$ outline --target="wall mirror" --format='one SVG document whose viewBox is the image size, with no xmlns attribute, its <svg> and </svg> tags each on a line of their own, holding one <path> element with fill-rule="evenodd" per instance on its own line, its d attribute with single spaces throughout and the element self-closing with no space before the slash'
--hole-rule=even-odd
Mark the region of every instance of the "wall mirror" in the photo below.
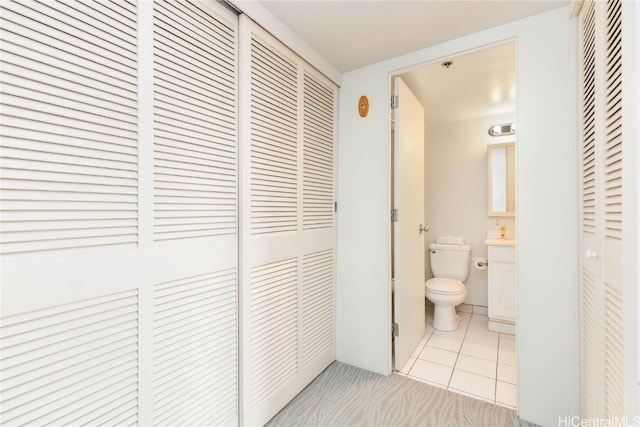
<svg viewBox="0 0 640 427">
<path fill-rule="evenodd" d="M 515 142 L 504 143 L 488 145 L 488 215 L 491 217 L 511 217 L 515 216 Z"/>
</svg>

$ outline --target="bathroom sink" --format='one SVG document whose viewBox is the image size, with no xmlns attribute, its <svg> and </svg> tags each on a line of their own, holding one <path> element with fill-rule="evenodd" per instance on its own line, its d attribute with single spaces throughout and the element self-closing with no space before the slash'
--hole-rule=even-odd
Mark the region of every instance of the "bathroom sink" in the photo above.
<svg viewBox="0 0 640 427">
<path fill-rule="evenodd" d="M 492 238 L 487 238 L 485 241 L 486 246 L 487 245 L 506 246 L 515 246 L 515 240 L 513 239 Z"/>
</svg>

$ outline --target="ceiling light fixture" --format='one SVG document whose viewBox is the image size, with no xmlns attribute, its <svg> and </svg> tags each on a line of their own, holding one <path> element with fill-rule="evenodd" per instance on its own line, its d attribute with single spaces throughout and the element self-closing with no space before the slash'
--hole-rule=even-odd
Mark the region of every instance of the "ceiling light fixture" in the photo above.
<svg viewBox="0 0 640 427">
<path fill-rule="evenodd" d="M 511 123 L 507 124 L 503 124 L 491 126 L 488 131 L 489 135 L 493 137 L 511 135 L 515 134 L 516 130 L 515 123 Z"/>
</svg>

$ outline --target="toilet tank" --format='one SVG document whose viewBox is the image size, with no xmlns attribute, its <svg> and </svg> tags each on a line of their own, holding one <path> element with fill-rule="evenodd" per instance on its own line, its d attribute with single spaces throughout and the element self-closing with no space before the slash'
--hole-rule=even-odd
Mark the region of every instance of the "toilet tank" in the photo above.
<svg viewBox="0 0 640 427">
<path fill-rule="evenodd" d="M 431 270 L 435 278 L 446 278 L 456 280 L 463 282 L 467 279 L 470 268 L 470 259 L 471 245 L 460 243 L 429 243 L 429 250 Z"/>
</svg>

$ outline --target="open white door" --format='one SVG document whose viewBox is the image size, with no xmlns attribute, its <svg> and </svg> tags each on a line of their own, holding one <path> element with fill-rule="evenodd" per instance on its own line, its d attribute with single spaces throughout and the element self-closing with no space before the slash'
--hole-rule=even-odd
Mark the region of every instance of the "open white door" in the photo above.
<svg viewBox="0 0 640 427">
<path fill-rule="evenodd" d="M 394 207 L 398 213 L 394 221 L 394 264 L 395 280 L 393 320 L 397 326 L 394 330 L 394 369 L 401 369 L 424 334 L 425 328 L 424 255 L 424 233 L 420 230 L 424 219 L 424 109 L 399 76 L 394 81 L 394 93 L 398 99 L 394 111 L 395 130 L 394 137 Z"/>
</svg>

